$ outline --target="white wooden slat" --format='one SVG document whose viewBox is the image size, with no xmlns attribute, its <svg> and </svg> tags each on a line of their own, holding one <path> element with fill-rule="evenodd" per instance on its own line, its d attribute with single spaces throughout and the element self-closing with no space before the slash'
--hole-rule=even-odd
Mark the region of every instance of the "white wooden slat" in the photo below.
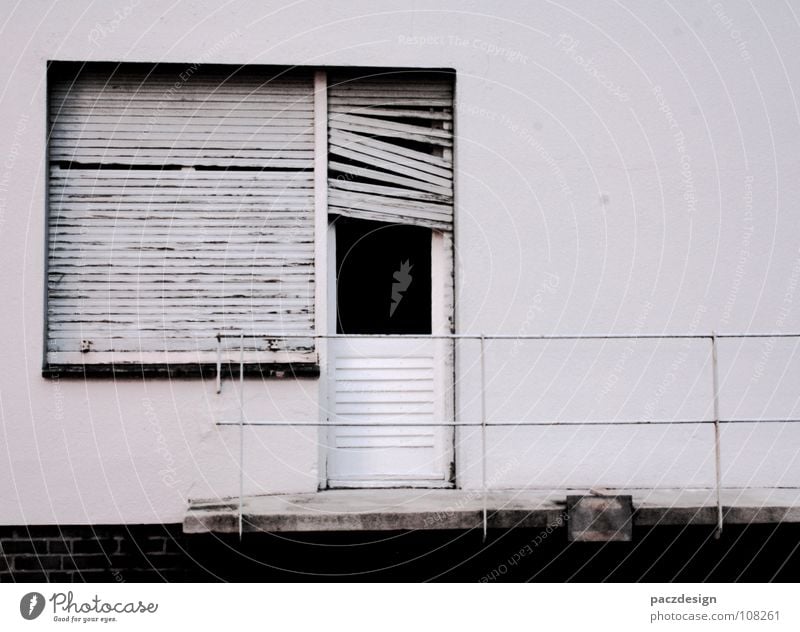
<svg viewBox="0 0 800 632">
<path fill-rule="evenodd" d="M 452 177 L 452 160 L 429 153 L 414 150 L 395 143 L 387 142 L 367 136 L 335 130 L 331 130 L 330 135 L 334 142 L 338 144 L 358 144 L 382 152 L 412 159 L 417 163 L 422 163 L 441 169 L 441 174 L 445 177 Z"/>
<path fill-rule="evenodd" d="M 158 217 L 169 218 L 175 214 L 186 213 L 209 212 L 213 203 L 209 200 L 199 203 L 128 202 L 122 200 L 113 205 L 100 202 L 95 203 L 64 201 L 58 201 L 59 207 L 59 217 L 103 217 L 124 219 L 135 217 L 139 214 L 145 213 L 154 219 Z M 258 201 L 244 202 L 232 202 L 222 200 L 212 206 L 218 211 L 233 216 L 238 213 L 246 214 L 250 211 L 266 210 L 270 213 L 278 216 L 282 213 L 300 212 L 306 209 L 302 200 L 285 201 L 276 201 L 274 205 Z"/>
<path fill-rule="evenodd" d="M 116 85 L 123 86 L 134 85 L 151 86 L 153 81 L 160 79 L 170 82 L 178 80 L 182 71 L 191 70 L 190 83 L 185 83 L 186 87 L 200 86 L 213 89 L 221 82 L 244 89 L 254 85 L 304 85 L 311 72 L 303 69 L 292 69 L 270 76 L 263 73 L 261 69 L 241 68 L 232 73 L 226 73 L 217 68 L 207 68 L 197 65 L 191 69 L 173 65 L 171 66 L 154 66 L 147 68 L 124 66 L 114 70 L 89 66 L 81 68 L 79 77 L 89 83 L 98 83 L 102 85 Z M 419 77 L 420 84 L 428 82 L 432 79 L 423 76 Z M 72 79 L 65 76 L 63 80 L 65 84 L 72 84 Z"/>
<path fill-rule="evenodd" d="M 158 149 L 172 152 L 178 155 L 188 151 L 190 156 L 195 152 L 202 151 L 204 156 L 221 156 L 226 157 L 232 154 L 229 141 L 221 142 L 216 138 L 191 140 L 180 145 L 167 140 L 134 139 L 114 140 L 112 147 L 106 139 L 97 140 L 96 139 L 80 139 L 81 150 L 102 150 L 110 153 L 115 151 L 132 150 L 132 155 L 150 154 L 149 150 Z M 289 143 L 275 143 L 273 147 L 266 149 L 264 141 L 248 138 L 237 142 L 236 152 L 233 156 L 243 154 L 249 156 L 262 157 L 267 150 L 271 154 L 270 158 L 285 158 L 306 159 L 313 155 L 313 149 L 298 148 Z M 76 139 L 56 139 L 51 139 L 51 156 L 60 154 L 69 155 L 82 153 L 75 147 Z"/>
<path fill-rule="evenodd" d="M 237 290 L 231 289 L 219 290 L 209 294 L 201 293 L 197 289 L 183 290 L 167 287 L 159 290 L 132 288 L 109 291 L 106 295 L 99 296 L 89 291 L 77 289 L 51 288 L 51 297 L 63 299 L 61 304 L 65 305 L 70 301 L 76 304 L 85 304 L 90 301 L 99 304 L 107 304 L 120 305 L 134 301 L 161 301 L 172 300 L 197 303 L 202 301 L 204 296 L 208 296 L 209 300 L 230 302 L 235 299 L 245 298 L 255 302 L 262 299 L 306 299 L 313 294 L 313 285 L 307 288 L 255 291 L 252 286 Z M 131 289 L 135 293 L 136 299 L 131 299 Z"/>
<path fill-rule="evenodd" d="M 150 95 L 154 97 L 173 101 L 192 97 L 206 99 L 222 96 L 227 97 L 231 95 L 244 96 L 269 96 L 269 101 L 274 102 L 285 96 L 307 97 L 307 79 L 291 82 L 278 81 L 243 84 L 236 81 L 226 81 L 222 75 L 217 74 L 213 81 L 204 81 L 197 79 L 184 83 L 177 90 L 167 76 L 152 76 L 133 82 L 95 80 L 89 76 L 79 76 L 74 82 L 66 79 L 61 79 L 53 86 L 52 93 L 56 95 L 89 95 L 98 94 L 104 97 L 124 97 L 130 94 L 140 95 Z"/>
<path fill-rule="evenodd" d="M 282 313 L 305 314 L 304 307 L 308 297 L 281 299 L 281 311 L 271 308 L 279 302 L 271 298 L 252 302 L 246 308 L 240 307 L 234 299 L 206 299 L 211 301 L 208 307 L 195 303 L 188 302 L 172 304 L 171 299 L 157 299 L 150 303 L 144 302 L 139 305 L 118 305 L 109 301 L 104 304 L 76 301 L 71 304 L 60 304 L 48 313 L 62 313 L 58 320 L 57 328 L 67 328 L 74 324 L 76 328 L 99 328 L 108 327 L 115 328 L 125 322 L 141 323 L 150 320 L 158 322 L 172 322 L 184 319 L 195 319 L 208 328 L 208 315 L 215 314 L 221 317 L 238 319 L 238 315 L 245 314 L 257 320 L 273 321 L 268 315 Z M 86 316 L 113 316 L 113 323 L 104 323 L 86 324 Z"/>
<path fill-rule="evenodd" d="M 152 117 L 161 113 L 157 104 L 153 104 L 140 100 L 122 107 L 117 102 L 113 105 L 100 105 L 82 102 L 73 102 L 68 98 L 60 101 L 57 106 L 52 102 L 48 111 L 51 118 L 56 116 L 61 117 L 75 116 L 85 118 L 91 116 L 105 116 L 118 117 L 121 113 L 130 117 Z M 289 112 L 304 112 L 313 110 L 312 104 L 307 102 L 291 102 L 282 104 L 260 103 L 243 103 L 226 109 L 225 114 L 226 118 L 238 118 L 255 119 L 260 117 L 269 119 L 278 114 Z M 201 101 L 197 103 L 181 101 L 170 102 L 170 112 L 174 115 L 178 113 L 192 118 L 213 120 L 218 117 L 213 114 L 209 114 Z"/>
<path fill-rule="evenodd" d="M 354 125 L 371 133 L 375 129 L 406 134 L 410 137 L 423 137 L 432 143 L 440 142 L 446 144 L 450 144 L 453 136 L 446 130 L 412 124 L 374 118 L 351 114 L 338 114 L 334 113 L 329 116 L 330 127 L 337 127 L 338 123 Z"/>
<path fill-rule="evenodd" d="M 389 97 L 338 97 L 331 95 L 329 98 L 329 104 L 333 106 L 364 107 L 438 107 L 447 108 L 452 107 L 453 103 L 451 98 L 432 99 L 416 96 L 410 96 L 396 95 Z"/>
<path fill-rule="evenodd" d="M 57 115 L 50 117 L 53 128 L 50 134 L 51 138 L 70 138 L 75 136 L 90 137 L 95 131 L 122 137 L 149 138 L 151 134 L 164 133 L 174 133 L 174 128 L 178 128 L 181 134 L 179 138 L 172 140 L 182 140 L 185 134 L 192 133 L 218 137 L 223 130 L 226 134 L 247 134 L 257 137 L 283 134 L 291 137 L 304 134 L 311 137 L 311 132 L 307 126 L 308 116 L 293 118 L 283 114 L 279 114 L 272 117 L 267 116 L 239 117 L 196 117 L 189 113 L 179 117 L 165 117 L 155 114 L 159 118 L 130 117 L 126 115 L 108 116 L 95 116 L 90 112 L 84 117 Z"/>
<path fill-rule="evenodd" d="M 197 248 L 188 248 L 169 250 L 143 247 L 133 250 L 120 248 L 111 252 L 113 245 L 109 244 L 104 248 L 95 252 L 88 248 L 84 249 L 82 245 L 77 245 L 69 251 L 63 247 L 49 250 L 51 259 L 56 267 L 61 260 L 68 262 L 73 261 L 75 249 L 83 249 L 80 265 L 102 264 L 107 262 L 120 263 L 131 262 L 143 265 L 166 265 L 196 262 L 202 262 L 212 265 L 240 264 L 250 262 L 255 266 L 271 261 L 275 264 L 285 266 L 305 262 L 305 252 L 312 249 L 303 244 L 291 252 L 299 252 L 295 256 L 285 253 L 273 253 L 268 245 L 256 251 L 248 244 L 240 248 L 233 246 L 228 251 L 218 250 L 206 252 L 201 250 L 202 244 Z"/>
<path fill-rule="evenodd" d="M 400 78 L 390 76 L 382 77 L 359 77 L 349 81 L 331 82 L 331 89 L 335 91 L 337 95 L 350 95 L 373 94 L 383 95 L 392 94 L 404 95 L 411 94 L 423 94 L 430 96 L 451 97 L 452 89 L 449 81 L 445 82 L 433 79 L 425 81 L 416 80 L 404 75 Z"/>
<path fill-rule="evenodd" d="M 390 122 L 375 118 L 338 115 L 335 119 L 329 121 L 330 129 L 354 132 L 388 138 L 398 138 L 447 147 L 452 147 L 452 138 L 447 135 L 439 135 L 436 130 L 429 131 L 421 126 Z"/>
<path fill-rule="evenodd" d="M 156 152 L 151 156 L 118 153 L 92 153 L 87 151 L 83 152 L 61 154 L 50 158 L 68 162 L 75 162 L 109 164 L 115 165 L 126 164 L 147 166 L 185 164 L 197 166 L 238 167 L 298 169 L 307 169 L 314 165 L 312 160 L 295 160 L 279 158 L 265 158 L 257 155 L 253 156 L 237 156 L 234 152 L 227 156 L 221 156 L 213 158 L 189 154 L 177 155 L 173 152 Z M 268 151 L 263 153 L 268 156 Z"/>
<path fill-rule="evenodd" d="M 377 221 L 391 222 L 396 217 L 403 217 L 404 221 L 411 222 L 415 220 L 423 223 L 428 222 L 446 230 L 452 218 L 452 214 L 449 208 L 439 209 L 432 206 L 408 207 L 401 206 L 393 202 L 388 202 L 383 198 L 372 196 L 365 198 L 341 198 L 332 194 L 330 204 L 332 209 L 341 209 L 345 212 L 356 212 L 361 211 L 382 219 Z"/>
<path fill-rule="evenodd" d="M 389 198 L 396 198 L 443 203 L 448 204 L 452 202 L 452 196 L 442 195 L 417 191 L 399 187 L 392 187 L 354 181 L 343 179 L 331 178 L 328 185 L 330 189 L 335 189 L 345 191 L 365 193 L 382 196 Z"/>
<path fill-rule="evenodd" d="M 197 336 L 177 339 L 164 335 L 147 338 L 142 337 L 143 346 L 162 346 L 162 351 L 131 351 L 126 349 L 121 338 L 116 339 L 95 337 L 89 353 L 71 351 L 64 347 L 65 339 L 58 339 L 54 344 L 54 349 L 48 352 L 48 361 L 52 364 L 122 364 L 140 361 L 150 364 L 171 364 L 201 362 L 212 364 L 216 362 L 216 352 L 210 352 L 202 346 L 205 338 L 210 334 L 214 336 L 217 332 L 200 332 Z M 317 360 L 313 346 L 304 346 L 296 345 L 290 349 L 260 349 L 250 353 L 245 353 L 245 363 L 289 362 L 308 362 Z"/>
<path fill-rule="evenodd" d="M 224 182 L 226 186 L 237 186 L 252 185 L 259 187 L 274 186 L 274 183 L 284 184 L 288 186 L 292 183 L 303 183 L 303 187 L 313 182 L 313 175 L 306 172 L 276 172 L 220 171 L 216 170 L 212 173 L 204 170 L 173 170 L 155 169 L 149 170 L 115 169 L 107 168 L 102 170 L 74 168 L 67 170 L 57 166 L 51 166 L 50 173 L 53 180 L 61 178 L 76 185 L 88 182 L 124 184 L 136 180 L 145 180 L 156 186 L 180 184 L 186 187 L 187 183 L 212 181 L 214 183 Z"/>
<path fill-rule="evenodd" d="M 52 338 L 67 341 L 72 338 L 72 347 L 74 351 L 74 338 L 78 333 L 91 334 L 99 338 L 116 339 L 128 345 L 127 351 L 146 351 L 134 344 L 135 339 L 154 340 L 162 336 L 179 339 L 204 337 L 214 339 L 217 333 L 227 330 L 262 333 L 266 331 L 274 331 L 277 338 L 287 348 L 293 348 L 295 343 L 291 340 L 283 340 L 279 337 L 284 333 L 304 335 L 307 331 L 309 322 L 313 322 L 313 317 L 306 312 L 300 310 L 281 312 L 263 313 L 259 310 L 248 315 L 219 315 L 211 326 L 206 318 L 190 318 L 190 315 L 170 317 L 165 314 L 122 316 L 118 322 L 105 322 L 90 324 L 75 321 L 65 322 L 58 322 L 51 328 Z M 206 340 L 201 348 L 209 351 L 213 348 Z M 115 348 L 122 351 L 122 344 L 118 344 Z M 71 349 L 63 347 L 57 350 L 66 351 Z"/>
<path fill-rule="evenodd" d="M 157 365 L 161 364 L 184 365 L 213 364 L 217 359 L 216 352 L 203 351 L 192 345 L 190 340 L 185 345 L 185 349 L 172 348 L 168 351 L 154 352 L 121 352 L 93 350 L 92 354 L 84 354 L 80 352 L 58 351 L 48 353 L 48 361 L 53 365 L 80 365 L 89 363 L 88 356 L 93 364 L 119 365 Z M 290 351 L 255 350 L 245 349 L 244 359 L 245 363 L 293 363 L 315 361 L 317 357 L 312 344 L 305 348 L 298 347 L 298 350 Z"/>
<path fill-rule="evenodd" d="M 89 281 L 98 280 L 102 277 L 113 279 L 111 286 L 115 292 L 140 291 L 143 286 L 159 292 L 160 284 L 169 284 L 177 291 L 193 289 L 192 291 L 204 290 L 204 284 L 211 283 L 218 285 L 221 291 L 228 287 L 252 287 L 257 286 L 267 288 L 276 286 L 283 287 L 306 286 L 310 281 L 297 274 L 265 279 L 246 274 L 238 275 L 222 272 L 206 274 L 198 273 L 164 275 L 160 272 L 143 272 L 137 275 L 130 275 L 109 270 L 108 272 L 86 273 L 79 279 L 65 281 L 62 277 L 50 282 L 49 287 L 54 290 L 62 288 L 66 291 L 73 289 L 85 290 L 84 279 Z"/>
<path fill-rule="evenodd" d="M 75 78 L 62 77 L 59 83 L 59 89 L 70 91 L 100 89 L 106 92 L 117 93 L 133 91 L 138 92 L 163 92 L 164 88 L 176 88 L 175 81 L 179 78 L 178 73 L 167 70 L 158 70 L 148 73 L 134 73 L 125 67 L 121 74 L 108 73 L 104 71 L 92 72 L 82 72 Z M 247 77 L 241 75 L 231 76 L 216 70 L 211 70 L 206 74 L 195 74 L 187 81 L 183 81 L 172 94 L 184 94 L 188 92 L 196 92 L 200 94 L 213 94 L 222 89 L 232 93 L 247 94 L 267 87 L 280 88 L 285 94 L 294 91 L 302 93 L 310 77 L 310 72 L 301 72 L 292 77 L 274 77 L 268 78 L 251 76 Z"/>
<path fill-rule="evenodd" d="M 409 215 L 401 215 L 395 212 L 390 213 L 366 208 L 357 208 L 350 206 L 332 206 L 329 213 L 333 214 L 370 221 L 388 223 L 396 223 L 417 226 L 443 231 L 448 231 L 452 230 L 452 226 L 451 222 L 445 220 L 439 221 L 426 217 L 421 217 Z"/>
<path fill-rule="evenodd" d="M 180 145 L 184 138 L 192 138 L 201 135 L 208 139 L 217 140 L 231 146 L 236 142 L 247 138 L 281 141 L 287 142 L 312 140 L 312 131 L 306 124 L 299 122 L 295 124 L 291 121 L 281 121 L 265 122 L 238 120 L 229 121 L 218 119 L 212 122 L 196 121 L 182 117 L 172 119 L 164 117 L 151 124 L 137 121 L 112 123 L 95 123 L 89 124 L 66 122 L 58 119 L 54 122 L 50 134 L 50 138 L 85 139 L 145 139 L 152 135 L 171 135 L 174 145 Z"/>
<path fill-rule="evenodd" d="M 163 203 L 174 200 L 183 200 L 195 198 L 204 199 L 207 193 L 213 193 L 216 201 L 262 201 L 267 198 L 274 203 L 292 202 L 309 197 L 308 188 L 294 187 L 266 187 L 262 189 L 252 188 L 228 188 L 221 182 L 215 186 L 202 188 L 189 185 L 160 187 L 156 186 L 146 187 L 132 181 L 128 186 L 78 186 L 66 184 L 57 189 L 60 199 L 69 200 L 89 200 L 93 198 L 103 199 L 121 197 L 126 200 L 144 200 Z"/>
<path fill-rule="evenodd" d="M 127 103 L 134 97 L 136 102 L 169 104 L 174 103 L 210 103 L 212 108 L 222 108 L 224 104 L 244 104 L 263 103 L 268 105 L 302 103 L 312 103 L 313 99 L 303 88 L 289 88 L 275 84 L 267 85 L 247 91 L 235 91 L 229 86 L 220 86 L 210 89 L 199 86 L 175 91 L 163 84 L 158 88 L 149 90 L 133 88 L 129 89 L 117 89 L 112 86 L 97 85 L 89 87 L 55 85 L 51 91 L 51 101 L 55 107 L 66 105 L 104 103 Z"/>
<path fill-rule="evenodd" d="M 256 245 L 269 245 L 272 253 L 281 254 L 280 245 L 286 246 L 287 253 L 296 252 L 296 244 L 303 243 L 313 244 L 313 234 L 306 230 L 303 234 L 292 235 L 293 239 L 289 240 L 276 233 L 256 228 L 249 231 L 234 231 L 230 229 L 223 231 L 212 231 L 210 224 L 208 230 L 202 228 L 193 230 L 189 229 L 182 232 L 169 226 L 159 227 L 167 230 L 163 233 L 154 235 L 153 225 L 149 224 L 133 234 L 129 231 L 115 227 L 108 231 L 93 231 L 91 235 L 86 235 L 83 228 L 65 228 L 59 225 L 58 234 L 50 237 L 51 248 L 71 248 L 73 244 L 81 244 L 87 247 L 99 245 L 107 249 L 118 246 L 122 248 L 164 247 L 168 245 L 177 248 L 183 245 L 195 246 L 200 244 L 205 248 L 213 249 L 220 245 L 233 244 L 237 246 Z M 287 247 L 288 242 L 295 244 Z"/>
<path fill-rule="evenodd" d="M 58 298 L 63 298 L 64 302 L 71 301 L 80 302 L 86 300 L 112 302 L 117 305 L 120 301 L 130 300 L 132 294 L 143 299 L 149 299 L 162 301 L 168 299 L 201 301 L 206 294 L 198 291 L 202 288 L 182 289 L 167 285 L 156 289 L 148 287 L 122 288 L 111 290 L 100 299 L 95 291 L 78 288 L 67 288 L 59 286 L 49 288 L 52 296 Z M 313 294 L 313 286 L 310 282 L 307 286 L 300 285 L 278 289 L 264 289 L 260 291 L 251 285 L 241 286 L 237 289 L 226 287 L 208 294 L 209 298 L 216 300 L 247 298 L 254 300 L 277 298 L 300 298 L 305 299 Z"/>
<path fill-rule="evenodd" d="M 278 123 L 290 125 L 304 125 L 311 110 L 310 104 L 306 103 L 263 104 L 243 103 L 241 107 L 236 106 L 210 110 L 205 102 L 176 102 L 165 115 L 163 103 L 159 105 L 138 101 L 118 102 L 113 105 L 75 104 L 66 99 L 57 108 L 52 104 L 48 111 L 51 123 L 57 121 L 76 123 L 108 125 L 122 120 L 130 124 L 144 124 L 148 128 L 163 116 L 167 119 L 182 118 L 188 122 L 211 125 L 221 119 L 226 122 L 253 125 L 259 127 Z"/>
<path fill-rule="evenodd" d="M 267 327 L 280 325 L 279 314 L 272 314 L 273 318 L 262 318 L 235 315 L 231 317 L 219 316 L 215 319 L 215 327 L 209 327 L 207 322 L 199 318 L 192 320 L 183 317 L 145 319 L 141 317 L 122 319 L 119 323 L 87 327 L 85 323 L 76 323 L 60 324 L 52 329 L 53 339 L 60 339 L 66 342 L 79 336 L 97 346 L 104 340 L 114 340 L 118 342 L 106 348 L 110 350 L 144 351 L 149 347 L 142 342 L 150 341 L 154 342 L 193 339 L 205 338 L 214 340 L 216 335 L 220 330 L 227 329 L 239 330 L 243 328 L 252 328 L 259 332 L 268 331 Z M 314 320 L 307 317 L 303 320 L 304 314 L 297 314 L 293 319 L 307 327 Z M 74 339 L 71 345 L 62 345 L 52 351 L 64 351 L 75 350 Z M 196 349 L 211 350 L 207 342 L 203 342 L 202 346 L 196 345 Z M 287 341 L 281 346 L 292 349 L 293 343 Z M 156 350 L 162 350 L 166 348 L 163 343 L 156 346 Z M 282 327 L 276 332 L 282 333 L 288 330 Z M 282 316 L 288 320 L 292 315 Z"/>
<path fill-rule="evenodd" d="M 400 220 L 404 222 L 430 226 L 446 230 L 451 229 L 452 217 L 452 205 L 435 204 L 390 198 L 374 195 L 360 195 L 338 191 L 331 191 L 329 195 L 329 205 L 332 211 L 354 216 L 359 212 L 372 216 L 379 221 L 391 222 Z"/>
<path fill-rule="evenodd" d="M 435 110 L 428 108 L 390 108 L 363 106 L 341 105 L 330 106 L 329 111 L 334 114 L 345 114 L 349 113 L 364 116 L 388 117 L 393 118 L 415 118 L 446 121 L 453 121 L 452 110 L 442 108 Z"/>
<path fill-rule="evenodd" d="M 437 220 L 425 215 L 406 213 L 400 213 L 396 210 L 388 210 L 373 206 L 361 208 L 353 205 L 344 204 L 340 205 L 332 204 L 329 210 L 331 214 L 373 221 L 388 223 L 395 223 L 412 225 L 444 231 L 452 231 L 452 225 L 449 219 Z"/>
<path fill-rule="evenodd" d="M 169 182 L 160 187 L 157 182 L 150 182 L 138 181 L 131 179 L 127 183 L 123 180 L 105 183 L 101 181 L 84 184 L 79 182 L 65 183 L 59 187 L 59 194 L 110 196 L 118 196 L 124 194 L 128 199 L 137 196 L 149 196 L 156 199 L 162 196 L 168 196 L 182 193 L 193 185 L 185 181 L 176 183 Z M 279 183 L 258 188 L 254 188 L 245 183 L 238 186 L 234 183 L 227 183 L 223 181 L 217 181 L 209 190 L 219 197 L 230 196 L 240 199 L 281 196 L 281 198 L 304 197 L 309 196 L 308 183 L 298 182 L 290 186 Z M 191 191 L 200 191 L 196 186 Z"/>
<path fill-rule="evenodd" d="M 49 270 L 57 282 L 59 276 L 82 275 L 79 277 L 94 280 L 107 280 L 108 284 L 121 277 L 138 278 L 149 274 L 155 278 L 162 278 L 166 274 L 173 275 L 206 276 L 209 283 L 219 282 L 216 277 L 220 271 L 233 275 L 245 274 L 255 276 L 259 273 L 265 278 L 265 282 L 279 275 L 283 277 L 308 277 L 313 271 L 313 265 L 308 264 L 304 267 L 290 270 L 281 262 L 271 265 L 260 262 L 254 262 L 249 265 L 234 265 L 226 263 L 195 261 L 189 265 L 185 262 L 172 262 L 162 265 L 142 265 L 134 261 L 126 264 L 114 264 L 113 268 L 109 262 L 83 265 L 79 263 L 54 264 L 49 266 Z"/>
<path fill-rule="evenodd" d="M 412 189 L 434 193 L 447 196 L 451 195 L 450 189 L 430 184 L 425 182 L 399 176 L 376 170 L 351 165 L 337 161 L 331 160 L 329 163 L 330 170 L 352 175 L 376 181 L 406 186 Z"/>
<path fill-rule="evenodd" d="M 452 184 L 451 179 L 438 177 L 417 168 L 417 163 L 407 159 L 400 159 L 396 162 L 380 158 L 375 150 L 361 151 L 361 145 L 350 145 L 346 146 L 331 144 L 330 153 L 338 157 L 349 159 L 381 169 L 399 174 L 446 188 L 450 188 Z"/>
</svg>

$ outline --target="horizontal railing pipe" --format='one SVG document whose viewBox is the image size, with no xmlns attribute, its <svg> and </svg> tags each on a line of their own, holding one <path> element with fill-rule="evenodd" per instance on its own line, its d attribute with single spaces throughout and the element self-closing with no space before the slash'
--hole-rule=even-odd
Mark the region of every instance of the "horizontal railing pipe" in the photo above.
<svg viewBox="0 0 800 632">
<path fill-rule="evenodd" d="M 619 340 L 640 339 L 644 340 L 663 339 L 711 339 L 715 337 L 719 339 L 750 338 L 800 338 L 800 333 L 765 332 L 761 333 L 686 333 L 648 334 L 568 334 L 546 335 L 507 335 L 501 334 L 484 336 L 485 340 L 528 340 L 533 341 L 542 340 Z M 268 334 L 260 333 L 244 333 L 237 331 L 226 332 L 222 331 L 217 334 L 220 339 L 255 339 L 260 338 L 273 340 L 278 339 L 379 339 L 383 338 L 402 339 L 432 339 L 473 340 L 478 341 L 483 337 L 479 334 L 327 334 L 293 333 Z"/>
</svg>

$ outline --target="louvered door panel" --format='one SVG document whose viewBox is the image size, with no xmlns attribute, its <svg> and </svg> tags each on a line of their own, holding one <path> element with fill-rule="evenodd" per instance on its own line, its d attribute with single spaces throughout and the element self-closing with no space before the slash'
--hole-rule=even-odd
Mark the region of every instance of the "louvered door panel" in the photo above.
<svg viewBox="0 0 800 632">
<path fill-rule="evenodd" d="M 446 442 L 449 436 L 448 428 L 434 423 L 445 418 L 443 364 L 446 347 L 436 341 L 415 339 L 348 339 L 333 341 L 330 346 L 332 359 L 329 401 L 331 405 L 331 446 L 328 463 L 329 485 L 334 487 L 363 486 L 444 486 L 448 484 L 446 477 Z"/>
</svg>

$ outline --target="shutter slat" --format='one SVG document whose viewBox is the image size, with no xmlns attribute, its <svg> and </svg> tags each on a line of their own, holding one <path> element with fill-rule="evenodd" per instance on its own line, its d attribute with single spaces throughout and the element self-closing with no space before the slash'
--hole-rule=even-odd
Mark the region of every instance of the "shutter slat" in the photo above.
<svg viewBox="0 0 800 632">
<path fill-rule="evenodd" d="M 343 180 L 333 178 L 329 180 L 329 188 L 333 189 L 374 194 L 390 198 L 397 197 L 395 198 L 427 201 L 431 202 L 450 203 L 450 196 L 442 195 L 411 190 L 399 187 L 394 187 Z"/>
<path fill-rule="evenodd" d="M 404 175 L 446 188 L 451 186 L 450 174 L 446 170 L 442 170 L 444 177 L 438 177 L 428 172 L 435 167 L 428 167 L 420 161 L 394 156 L 390 154 L 374 150 L 360 144 L 353 143 L 345 145 L 331 142 L 330 154 L 346 158 L 392 172 Z"/>
<path fill-rule="evenodd" d="M 385 108 L 365 106 L 341 105 L 330 106 L 329 111 L 333 114 L 345 114 L 349 113 L 364 116 L 369 116 L 399 118 L 415 118 L 448 121 L 452 121 L 453 117 L 452 112 L 448 109 L 432 110 L 429 108 L 406 109 L 400 108 Z"/>
<path fill-rule="evenodd" d="M 338 143 L 355 143 L 387 153 L 394 154 L 412 159 L 418 163 L 423 163 L 439 168 L 452 174 L 452 161 L 429 153 L 414 150 L 395 143 L 384 142 L 373 137 L 344 132 L 336 130 L 332 130 L 330 134 L 331 139 Z"/>
<path fill-rule="evenodd" d="M 397 176 L 388 173 L 347 164 L 331 160 L 329 164 L 330 171 L 336 171 L 380 182 L 391 183 L 406 186 L 413 190 L 417 190 L 440 194 L 447 196 L 451 196 L 450 189 L 409 178 Z"/>
</svg>

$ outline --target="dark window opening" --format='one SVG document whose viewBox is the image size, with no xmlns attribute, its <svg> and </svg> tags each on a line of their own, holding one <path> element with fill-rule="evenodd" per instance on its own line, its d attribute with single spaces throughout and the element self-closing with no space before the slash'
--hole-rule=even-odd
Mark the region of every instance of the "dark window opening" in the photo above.
<svg viewBox="0 0 800 632">
<path fill-rule="evenodd" d="M 369 221 L 342 217 L 336 220 L 337 320 L 337 334 L 431 334 L 431 230 L 426 228 Z"/>
</svg>

